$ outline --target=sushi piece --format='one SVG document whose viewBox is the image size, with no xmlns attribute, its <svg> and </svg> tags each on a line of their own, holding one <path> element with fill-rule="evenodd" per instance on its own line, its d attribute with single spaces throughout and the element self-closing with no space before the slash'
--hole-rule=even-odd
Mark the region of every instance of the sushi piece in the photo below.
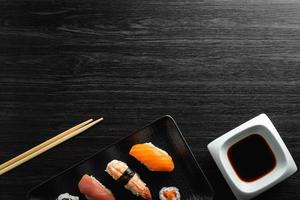
<svg viewBox="0 0 300 200">
<path fill-rule="evenodd" d="M 147 200 L 152 200 L 152 196 L 150 191 L 148 187 L 146 185 L 140 178 L 137 173 L 133 172 L 127 165 L 127 164 L 121 161 L 115 160 L 113 160 L 107 164 L 107 167 L 105 171 L 110 175 L 111 175 L 113 179 L 120 183 L 124 185 L 125 188 L 131 191 L 134 195 L 139 196 Z"/>
<path fill-rule="evenodd" d="M 155 146 L 151 143 L 145 143 L 141 144 L 137 144 L 133 146 L 132 147 L 129 153 L 130 155 L 134 157 L 147 167 L 149 170 L 154 171 L 160 171 L 169 172 L 173 171 L 175 167 L 171 156 L 165 151 Z"/>
<path fill-rule="evenodd" d="M 69 193 L 63 193 L 65 194 L 60 194 L 57 198 L 56 200 L 79 200 L 79 197 L 70 195 Z"/>
<path fill-rule="evenodd" d="M 178 188 L 174 187 L 164 187 L 160 190 L 159 195 L 160 200 L 180 200 L 181 196 L 179 192 Z"/>
<path fill-rule="evenodd" d="M 81 193 L 83 193 L 88 200 L 115 200 L 115 198 L 111 191 L 108 189 L 96 179 L 92 176 L 86 175 L 84 175 L 81 179 L 78 184 L 78 187 Z"/>
</svg>

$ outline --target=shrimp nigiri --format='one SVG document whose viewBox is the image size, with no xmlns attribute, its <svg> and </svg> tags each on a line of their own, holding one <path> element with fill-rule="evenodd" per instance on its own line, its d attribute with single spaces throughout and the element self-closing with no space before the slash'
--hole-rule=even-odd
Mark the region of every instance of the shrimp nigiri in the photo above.
<svg viewBox="0 0 300 200">
<path fill-rule="evenodd" d="M 152 200 L 152 196 L 150 191 L 148 187 L 146 185 L 140 178 L 137 173 L 133 172 L 127 165 L 127 164 L 121 161 L 115 160 L 113 160 L 107 164 L 106 172 L 110 175 L 111 175 L 113 179 L 123 184 L 125 188 L 131 191 L 134 195 L 139 196 L 147 200 Z"/>
<path fill-rule="evenodd" d="M 173 171 L 175 166 L 174 165 L 172 158 L 167 152 L 155 146 L 151 143 L 144 143 L 142 144 L 137 144 L 133 146 L 132 147 L 129 153 L 130 155 L 134 157 L 147 167 L 149 170 L 154 171 L 164 171 L 168 172 Z"/>
<path fill-rule="evenodd" d="M 115 200 L 115 198 L 114 196 L 109 189 L 106 188 L 106 187 L 93 177 L 88 175 L 84 175 L 81 179 L 78 185 L 80 192 L 83 193 L 88 200 Z"/>
</svg>

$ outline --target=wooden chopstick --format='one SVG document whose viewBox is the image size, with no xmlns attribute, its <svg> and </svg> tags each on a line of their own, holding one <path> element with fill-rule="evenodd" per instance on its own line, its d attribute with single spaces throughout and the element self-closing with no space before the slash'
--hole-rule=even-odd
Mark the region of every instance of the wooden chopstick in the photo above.
<svg viewBox="0 0 300 200">
<path fill-rule="evenodd" d="M 12 159 L 0 165 L 0 175 L 1 175 L 10 170 L 37 156 L 46 151 L 77 135 L 103 120 L 103 118 L 94 121 L 91 119 L 71 128 L 64 132 L 54 137 L 31 149 Z"/>
<path fill-rule="evenodd" d="M 86 121 L 71 128 L 65 131 L 50 139 L 40 144 L 25 152 L 4 163 L 0 165 L 0 170 L 25 157 L 42 148 L 46 146 L 60 138 L 61 138 L 70 133 L 80 128 L 93 121 L 93 119 L 90 119 Z"/>
</svg>

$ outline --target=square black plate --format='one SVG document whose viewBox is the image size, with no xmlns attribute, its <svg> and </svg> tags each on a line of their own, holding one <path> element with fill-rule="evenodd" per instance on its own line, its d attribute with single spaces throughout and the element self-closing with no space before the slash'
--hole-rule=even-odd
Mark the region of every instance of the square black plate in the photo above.
<svg viewBox="0 0 300 200">
<path fill-rule="evenodd" d="M 117 159 L 125 162 L 140 175 L 142 180 L 147 184 L 151 191 L 154 200 L 159 199 L 158 194 L 160 189 L 165 186 L 176 186 L 180 191 L 183 200 L 209 200 L 213 199 L 213 191 L 210 185 L 189 148 L 176 123 L 170 116 L 164 116 L 116 143 L 102 150 L 91 157 L 62 172 L 58 175 L 35 187 L 28 195 L 28 200 L 55 200 L 59 194 L 68 192 L 73 195 L 80 196 L 80 199 L 86 199 L 80 193 L 77 187 L 78 182 L 85 173 L 95 177 L 110 189 L 111 189 L 117 200 L 137 200 L 142 198 L 135 196 L 118 184 L 104 171 L 108 162 L 114 159 Z M 170 173 L 162 172 L 150 172 L 147 168 L 134 158 L 127 153 L 134 144 L 151 142 L 158 147 L 168 152 L 173 159 L 175 166 L 174 171 Z"/>
</svg>

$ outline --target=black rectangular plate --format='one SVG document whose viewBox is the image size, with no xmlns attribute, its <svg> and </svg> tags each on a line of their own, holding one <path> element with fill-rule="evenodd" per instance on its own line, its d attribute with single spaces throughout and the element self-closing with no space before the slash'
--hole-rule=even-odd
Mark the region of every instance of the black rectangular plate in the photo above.
<svg viewBox="0 0 300 200">
<path fill-rule="evenodd" d="M 108 162 L 114 159 L 120 160 L 125 162 L 140 175 L 141 179 L 147 184 L 151 191 L 154 200 L 159 199 L 158 194 L 161 188 L 165 186 L 176 186 L 180 191 L 183 200 L 209 200 L 213 199 L 213 191 L 211 187 L 189 148 L 176 123 L 170 116 L 164 116 L 116 143 L 102 150 L 91 157 L 62 172 L 58 175 L 37 186 L 33 190 L 28 193 L 28 200 L 55 200 L 59 194 L 68 192 L 73 195 L 79 196 L 83 200 L 86 198 L 79 192 L 77 185 L 82 176 L 85 174 L 93 175 L 106 186 L 111 189 L 117 200 L 137 200 L 142 198 L 135 196 L 118 184 L 104 171 Z M 150 172 L 147 168 L 134 158 L 129 155 L 130 148 L 136 143 L 151 142 L 158 147 L 168 152 L 173 159 L 175 166 L 174 171 L 170 173 L 164 172 Z"/>
</svg>

